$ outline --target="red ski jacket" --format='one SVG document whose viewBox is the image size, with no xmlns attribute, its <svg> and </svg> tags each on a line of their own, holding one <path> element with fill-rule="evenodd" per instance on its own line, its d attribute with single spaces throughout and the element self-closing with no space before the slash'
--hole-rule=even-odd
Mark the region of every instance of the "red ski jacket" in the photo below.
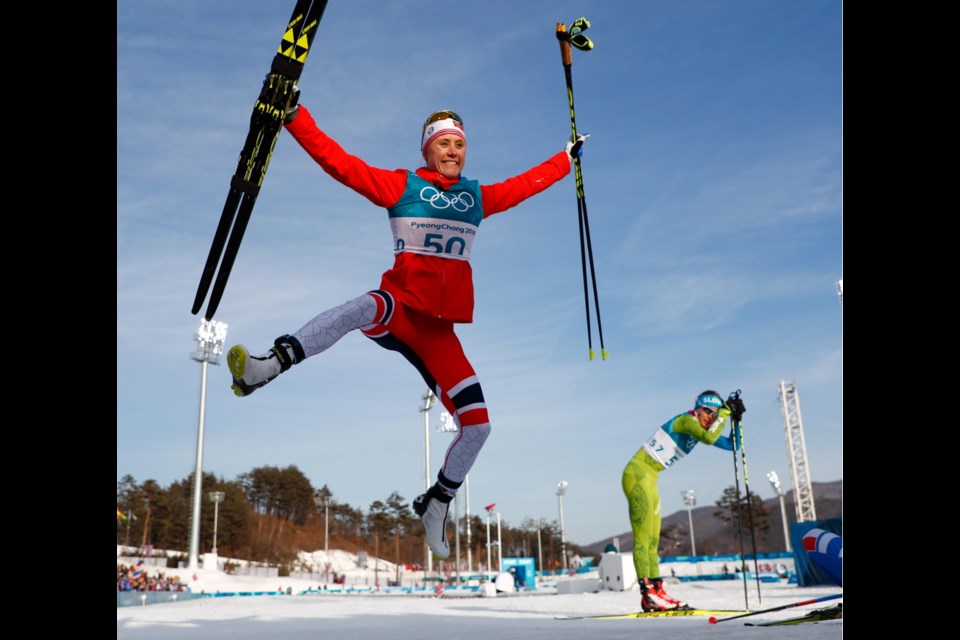
<svg viewBox="0 0 960 640">
<path fill-rule="evenodd" d="M 460 323 L 472 323 L 474 304 L 472 272 L 468 259 L 452 259 L 405 250 L 402 246 L 396 250 L 394 266 L 383 274 L 381 288 L 389 291 L 405 306 L 430 316 Z M 344 151 L 340 145 L 320 130 L 306 107 L 301 105 L 298 113 L 285 128 L 330 177 L 352 189 L 380 207 L 389 208 L 397 204 L 405 192 L 410 173 L 407 169 L 387 170 L 370 166 L 363 160 Z M 572 170 L 566 151 L 561 151 L 536 167 L 502 182 L 489 185 L 480 185 L 483 218 L 502 212 L 539 193 L 567 175 Z M 446 178 L 437 172 L 421 166 L 415 173 L 439 189 L 446 190 L 457 182 Z"/>
</svg>

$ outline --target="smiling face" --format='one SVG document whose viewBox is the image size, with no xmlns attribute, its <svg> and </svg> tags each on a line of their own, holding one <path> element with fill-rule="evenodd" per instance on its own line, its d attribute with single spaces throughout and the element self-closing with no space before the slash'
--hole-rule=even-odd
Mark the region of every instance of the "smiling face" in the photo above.
<svg viewBox="0 0 960 640">
<path fill-rule="evenodd" d="M 423 152 L 425 163 L 427 168 L 438 171 L 443 176 L 452 179 L 459 178 L 465 162 L 466 148 L 466 142 L 464 138 L 455 134 L 444 134 L 431 141 Z"/>
</svg>

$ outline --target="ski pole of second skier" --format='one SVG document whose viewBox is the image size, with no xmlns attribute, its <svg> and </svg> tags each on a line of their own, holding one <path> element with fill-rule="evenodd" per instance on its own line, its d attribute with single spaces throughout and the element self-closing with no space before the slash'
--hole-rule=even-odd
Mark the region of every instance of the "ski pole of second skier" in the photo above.
<svg viewBox="0 0 960 640">
<path fill-rule="evenodd" d="M 735 423 L 738 436 L 747 505 L 748 524 L 750 535 L 755 571 L 755 577 L 758 595 L 758 604 L 762 604 L 762 598 L 759 574 L 758 556 L 756 543 L 755 526 L 752 504 L 752 498 L 749 485 L 747 462 L 741 422 L 737 421 Z M 739 397 L 739 390 L 736 392 Z"/>
</svg>

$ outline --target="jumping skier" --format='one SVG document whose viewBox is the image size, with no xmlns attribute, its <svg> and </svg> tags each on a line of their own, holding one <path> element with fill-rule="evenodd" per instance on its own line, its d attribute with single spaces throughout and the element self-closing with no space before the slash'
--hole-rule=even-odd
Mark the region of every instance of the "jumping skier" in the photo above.
<svg viewBox="0 0 960 640">
<path fill-rule="evenodd" d="M 582 135 L 540 165 L 498 184 L 483 185 L 462 176 L 468 146 L 463 119 L 450 109 L 433 112 L 422 125 L 420 147 L 424 165 L 414 171 L 375 168 L 347 152 L 318 127 L 308 109 L 297 104 L 297 95 L 288 109 L 284 127 L 327 174 L 370 200 L 373 204 L 386 209 L 393 234 L 394 265 L 384 273 L 378 288 L 321 313 L 294 333 L 280 336 L 267 352 L 253 356 L 242 344 L 230 348 L 227 359 L 236 396 L 249 395 L 293 366 L 330 348 L 347 333 L 357 329 L 382 347 L 402 354 L 416 369 L 453 418 L 459 429 L 445 456 L 435 484 L 414 500 L 413 507 L 425 526 L 427 543 L 436 557 L 444 560 L 450 553 L 445 528 L 449 504 L 469 472 L 491 430 L 486 403 L 478 379 L 454 331 L 454 324 L 472 322 L 474 301 L 470 254 L 480 223 L 489 216 L 510 209 L 566 176 L 586 137 Z"/>
</svg>

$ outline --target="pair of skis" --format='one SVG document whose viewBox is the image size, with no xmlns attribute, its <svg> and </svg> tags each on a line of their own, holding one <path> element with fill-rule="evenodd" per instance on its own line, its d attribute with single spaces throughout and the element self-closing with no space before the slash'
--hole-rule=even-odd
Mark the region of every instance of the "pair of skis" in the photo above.
<svg viewBox="0 0 960 640">
<path fill-rule="evenodd" d="M 843 594 L 839 593 L 793 603 L 769 608 L 747 613 L 721 618 L 717 618 L 712 616 L 707 620 L 711 624 L 716 624 L 722 622 L 760 614 L 783 610 L 836 599 L 842 598 Z"/>
<path fill-rule="evenodd" d="M 738 614 L 733 617 L 738 617 L 763 613 L 762 611 L 754 612 L 690 609 L 680 609 L 667 611 L 635 612 L 624 614 L 608 614 L 581 616 L 557 617 L 558 620 L 652 618 L 659 617 L 678 617 L 723 615 Z M 842 619 L 842 603 L 832 607 L 811 611 L 804 615 L 785 619 L 758 623 L 746 622 L 743 626 L 786 626 L 807 623 Z"/>
<path fill-rule="evenodd" d="M 841 619 L 843 618 L 842 609 L 843 605 L 841 603 L 831 607 L 814 610 L 804 615 L 786 619 L 760 623 L 744 623 L 745 626 L 786 626 L 807 623 Z"/>
<path fill-rule="evenodd" d="M 641 618 L 670 617 L 679 617 L 728 615 L 746 613 L 742 611 L 728 610 L 708 610 L 700 609 L 687 608 L 683 609 L 676 609 L 664 611 L 641 611 L 622 614 L 606 614 L 579 616 L 556 617 L 560 620 L 599 619 L 618 619 Z"/>
<path fill-rule="evenodd" d="M 738 611 L 710 610 L 690 608 L 647 612 L 643 611 L 620 614 L 608 614 L 559 617 L 555 619 L 564 620 L 597 619 L 613 619 L 667 617 L 707 616 L 709 624 L 713 624 L 817 603 L 842 598 L 843 594 L 839 593 L 754 611 Z M 842 603 L 834 607 L 816 610 L 800 617 L 764 623 L 744 623 L 748 626 L 774 626 L 837 619 L 842 619 Z"/>
<path fill-rule="evenodd" d="M 282 127 L 286 109 L 296 101 L 295 83 L 299 80 L 319 24 L 327 4 L 327 0 L 298 0 L 284 33 L 268 74 L 254 106 L 248 134 L 240 154 L 237 166 L 203 271 L 192 308 L 193 315 L 199 312 L 209 291 L 210 296 L 204 319 L 211 320 L 219 305 L 260 190 L 277 140 Z"/>
</svg>

